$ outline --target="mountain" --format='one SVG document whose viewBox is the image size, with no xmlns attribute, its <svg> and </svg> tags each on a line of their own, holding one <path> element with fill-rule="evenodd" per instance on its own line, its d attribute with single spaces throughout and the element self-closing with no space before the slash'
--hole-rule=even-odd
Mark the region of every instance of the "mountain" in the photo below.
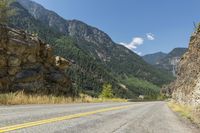
<svg viewBox="0 0 200 133">
<path fill-rule="evenodd" d="M 167 56 L 167 54 L 162 52 L 156 52 L 158 53 L 149 54 L 142 57 L 146 62 L 152 65 L 156 65 L 160 60 Z"/>
<path fill-rule="evenodd" d="M 158 70 L 144 61 L 142 58 L 130 50 L 121 45 L 117 44 L 105 33 L 97 28 L 88 25 L 80 21 L 76 20 L 66 20 L 64 19 L 54 12 L 46 9 L 40 5 L 34 2 L 27 0 L 16 0 L 18 1 L 12 4 L 13 8 L 16 8 L 18 13 L 14 16 L 10 18 L 9 26 L 16 28 L 20 28 L 28 31 L 34 34 L 38 34 L 39 37 L 48 43 L 50 43 L 55 49 L 55 53 L 60 56 L 64 57 L 72 61 L 73 63 L 72 67 L 68 70 L 66 72 L 72 79 L 77 90 L 91 95 L 98 96 L 101 91 L 101 88 L 104 83 L 112 83 L 115 95 L 120 97 L 135 96 L 142 94 L 148 95 L 149 94 L 157 94 L 159 91 L 159 86 L 170 82 L 172 79 L 171 75 L 168 74 L 163 71 Z M 144 88 L 143 83 L 148 84 L 145 92 L 142 90 L 134 91 L 140 88 Z M 130 81 L 137 81 L 138 85 L 131 83 L 130 86 Z M 157 89 L 155 92 L 155 87 Z"/>
<path fill-rule="evenodd" d="M 151 64 L 160 69 L 163 69 L 171 73 L 175 76 L 176 76 L 176 72 L 177 66 L 180 60 L 183 55 L 187 50 L 187 48 L 174 48 L 172 51 L 167 54 L 161 53 L 160 52 L 158 53 L 147 55 L 143 56 L 143 59 L 147 62 Z"/>
</svg>

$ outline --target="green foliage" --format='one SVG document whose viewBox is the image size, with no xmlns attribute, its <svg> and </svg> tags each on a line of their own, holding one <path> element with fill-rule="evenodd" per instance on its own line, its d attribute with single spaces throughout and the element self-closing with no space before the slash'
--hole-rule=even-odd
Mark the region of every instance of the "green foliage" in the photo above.
<svg viewBox="0 0 200 133">
<path fill-rule="evenodd" d="M 69 35 L 61 33 L 58 28 L 53 27 L 49 27 L 47 24 L 35 19 L 27 10 L 22 7 L 19 3 L 15 2 L 16 3 L 12 4 L 13 8 L 17 8 L 17 15 L 9 17 L 9 26 L 26 30 L 31 33 L 37 33 L 40 38 L 46 42 L 52 45 L 54 49 L 54 53 L 67 59 L 71 60 L 72 65 L 67 71 L 66 69 L 66 74 L 72 79 L 75 89 L 80 93 L 86 93 L 92 96 L 98 97 L 101 93 L 103 84 L 106 83 L 110 83 L 112 90 L 113 96 L 117 97 L 126 98 L 131 98 L 135 97 L 140 94 L 143 95 L 153 95 L 153 93 L 159 94 L 159 87 L 150 83 L 151 81 L 155 84 L 160 85 L 169 81 L 170 76 L 164 74 L 160 71 L 156 70 L 152 67 L 144 62 L 140 57 L 134 54 L 123 47 L 119 45 L 113 45 L 107 48 L 107 44 L 94 44 L 85 40 L 69 37 Z M 112 58 L 112 60 L 105 62 L 101 60 L 98 56 L 96 51 L 108 53 L 108 57 Z M 126 85 L 128 89 L 125 89 L 118 84 L 122 83 Z M 130 78 L 131 80 L 127 80 Z"/>
<path fill-rule="evenodd" d="M 120 45 L 116 44 L 113 43 L 112 46 L 106 46 L 109 44 L 101 44 L 97 45 L 91 42 L 83 41 L 82 39 L 78 39 L 77 44 L 81 49 L 82 50 L 89 54 L 95 59 L 102 63 L 106 69 L 112 73 L 115 77 L 124 76 L 124 75 L 129 77 L 133 76 L 137 78 L 146 80 L 155 84 L 159 86 L 161 86 L 168 83 L 172 81 L 173 77 L 172 74 L 170 74 L 164 71 L 160 70 L 159 70 L 148 64 L 139 56 L 135 54 L 131 51 L 124 47 Z M 103 56 L 110 58 L 110 60 L 108 59 L 110 61 L 103 61 L 99 56 L 97 53 L 103 53 Z"/>
<path fill-rule="evenodd" d="M 15 10 L 11 8 L 10 9 L 10 5 L 13 1 L 14 3 L 14 0 L 0 0 L 0 23 L 3 24 L 7 24 L 8 23 L 8 19 L 10 15 L 11 16 L 15 14 Z"/>
<path fill-rule="evenodd" d="M 135 99 L 136 98 L 140 95 L 145 95 L 146 98 L 149 97 L 149 100 L 151 98 L 155 99 L 160 93 L 160 88 L 157 86 L 147 81 L 139 79 L 134 77 L 129 77 L 131 78 L 127 78 L 122 80 L 124 84 L 128 87 L 130 92 L 135 95 Z"/>
<path fill-rule="evenodd" d="M 100 98 L 113 98 L 113 96 L 112 85 L 110 84 L 104 84 L 103 87 L 102 91 L 100 95 Z"/>
<path fill-rule="evenodd" d="M 56 51 L 54 51 L 56 55 L 59 55 L 72 61 L 74 63 L 73 64 L 66 72 L 75 83 L 75 85 L 78 89 L 81 92 L 86 93 L 93 96 L 98 96 L 101 90 L 102 85 L 105 81 L 111 83 L 114 88 L 115 88 L 114 91 L 118 97 L 120 93 L 118 93 L 120 88 L 118 84 L 119 80 L 118 82 L 111 74 L 106 71 L 102 65 L 95 60 L 88 54 L 82 50 L 77 46 L 77 43 L 73 38 L 69 37 L 64 37 L 64 36 L 54 42 L 57 42 L 53 46 L 55 50 Z M 126 92 L 122 92 L 121 94 L 125 93 Z"/>
</svg>

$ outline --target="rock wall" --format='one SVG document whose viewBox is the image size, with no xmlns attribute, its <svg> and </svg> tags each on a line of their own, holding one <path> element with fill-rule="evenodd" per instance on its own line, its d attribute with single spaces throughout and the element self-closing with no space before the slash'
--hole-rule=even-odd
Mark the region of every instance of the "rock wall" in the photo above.
<svg viewBox="0 0 200 133">
<path fill-rule="evenodd" d="M 178 67 L 178 73 L 177 80 L 167 87 L 172 90 L 172 97 L 177 101 L 181 103 L 188 104 L 196 106 L 196 105 L 200 105 L 200 27 L 199 27 L 196 32 L 194 32 L 190 39 L 189 50 L 182 57 Z"/>
<path fill-rule="evenodd" d="M 52 94 L 58 95 L 59 94 L 69 95 L 73 94 L 71 82 L 69 78 L 65 75 L 64 70 L 68 68 L 70 64 L 70 62 L 61 57 L 55 56 L 52 53 L 52 49 L 49 45 L 44 43 L 40 39 L 33 35 L 28 34 L 23 31 L 16 30 L 0 25 L 0 92 L 9 92 L 14 91 L 23 90 L 27 92 L 32 92 Z"/>
</svg>

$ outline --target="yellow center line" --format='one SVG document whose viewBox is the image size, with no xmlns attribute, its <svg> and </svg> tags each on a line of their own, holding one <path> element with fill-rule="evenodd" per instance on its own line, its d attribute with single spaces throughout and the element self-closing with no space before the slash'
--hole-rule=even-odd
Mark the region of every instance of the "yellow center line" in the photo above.
<svg viewBox="0 0 200 133">
<path fill-rule="evenodd" d="M 27 122 L 27 123 L 20 124 L 9 126 L 4 127 L 0 128 L 0 133 L 16 130 L 20 129 L 25 128 L 36 126 L 44 124 L 48 124 L 49 123 L 61 121 L 66 120 L 82 117 L 95 114 L 105 112 L 117 110 L 124 109 L 129 107 L 132 105 L 128 105 L 126 106 L 113 107 L 109 108 L 101 109 L 93 111 L 81 113 L 75 114 L 59 117 L 47 119 L 31 122 Z"/>
</svg>

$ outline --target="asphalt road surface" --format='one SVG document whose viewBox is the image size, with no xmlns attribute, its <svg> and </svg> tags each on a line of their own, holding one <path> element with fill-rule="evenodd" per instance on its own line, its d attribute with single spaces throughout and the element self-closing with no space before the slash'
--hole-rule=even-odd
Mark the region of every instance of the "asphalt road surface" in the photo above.
<svg viewBox="0 0 200 133">
<path fill-rule="evenodd" d="M 199 129 L 195 128 L 194 126 L 183 121 L 174 113 L 170 110 L 165 102 L 144 102 L 136 103 L 93 103 L 77 104 L 55 105 L 29 105 L 7 106 L 0 106 L 0 132 L 23 133 L 200 133 Z"/>
</svg>

